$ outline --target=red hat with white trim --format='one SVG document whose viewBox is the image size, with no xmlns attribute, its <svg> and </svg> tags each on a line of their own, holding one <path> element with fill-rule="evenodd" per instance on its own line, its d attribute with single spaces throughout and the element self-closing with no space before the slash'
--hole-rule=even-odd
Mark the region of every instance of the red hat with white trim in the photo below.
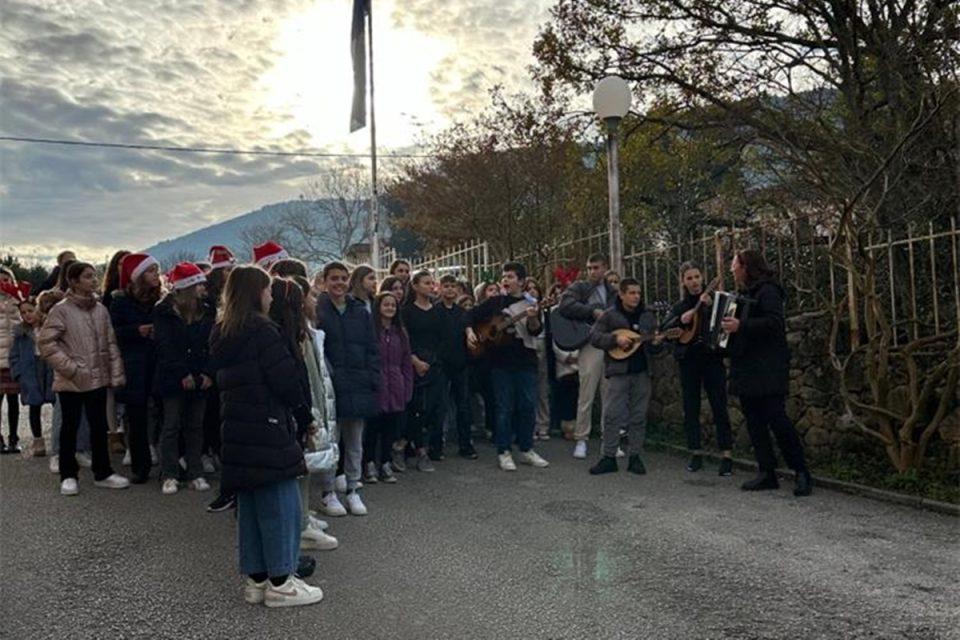
<svg viewBox="0 0 960 640">
<path fill-rule="evenodd" d="M 233 266 L 235 263 L 235 258 L 233 253 L 225 246 L 216 245 L 210 248 L 208 261 L 211 265 L 211 269 L 225 268 Z"/>
<path fill-rule="evenodd" d="M 169 284 L 175 290 L 185 289 L 194 285 L 206 282 L 206 278 L 201 269 L 193 263 L 189 262 L 181 262 L 174 267 L 166 276 Z"/>
<path fill-rule="evenodd" d="M 282 259 L 289 258 L 289 255 L 283 247 L 277 243 L 272 241 L 268 241 L 253 248 L 253 254 L 254 262 L 268 271 L 273 263 Z"/>
<path fill-rule="evenodd" d="M 141 253 L 134 253 L 126 256 L 121 260 L 120 277 L 120 288 L 125 289 L 132 282 L 154 265 L 159 265 L 158 261 L 150 255 Z"/>
</svg>

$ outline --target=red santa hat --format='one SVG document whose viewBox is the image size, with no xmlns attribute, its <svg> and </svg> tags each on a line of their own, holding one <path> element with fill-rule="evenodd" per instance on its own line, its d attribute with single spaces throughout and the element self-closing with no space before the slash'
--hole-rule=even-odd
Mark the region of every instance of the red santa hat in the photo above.
<svg viewBox="0 0 960 640">
<path fill-rule="evenodd" d="M 175 290 L 185 289 L 194 285 L 206 282 L 206 278 L 201 269 L 193 263 L 189 262 L 181 262 L 174 267 L 166 276 L 169 284 Z"/>
<path fill-rule="evenodd" d="M 225 246 L 216 245 L 211 247 L 208 260 L 211 265 L 211 269 L 225 268 L 233 266 L 235 263 L 235 258 L 233 253 Z"/>
<path fill-rule="evenodd" d="M 132 282 L 154 265 L 159 265 L 158 261 L 150 255 L 141 253 L 134 253 L 126 256 L 121 260 L 120 277 L 120 288 L 125 289 Z"/>
<path fill-rule="evenodd" d="M 272 241 L 268 241 L 253 248 L 253 259 L 256 264 L 268 270 L 273 263 L 283 259 L 289 258 L 289 255 L 283 247 L 277 243 Z"/>
</svg>

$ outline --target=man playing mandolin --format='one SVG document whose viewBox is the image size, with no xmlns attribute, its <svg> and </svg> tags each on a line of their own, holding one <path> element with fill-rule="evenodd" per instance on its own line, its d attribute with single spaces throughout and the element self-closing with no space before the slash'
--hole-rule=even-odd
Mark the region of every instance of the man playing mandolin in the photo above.
<svg viewBox="0 0 960 640">
<path fill-rule="evenodd" d="M 726 370 L 721 353 L 708 347 L 709 320 L 712 301 L 711 293 L 719 281 L 715 280 L 704 290 L 702 272 L 694 262 L 684 262 L 679 271 L 683 297 L 672 309 L 671 316 L 678 317 L 684 332 L 673 351 L 679 366 L 687 447 L 691 455 L 687 470 L 695 473 L 703 467 L 700 415 L 701 399 L 701 388 L 705 391 L 716 423 L 716 443 L 722 454 L 718 475 L 729 476 L 732 472 L 732 430 L 727 408 L 726 379 Z"/>
<path fill-rule="evenodd" d="M 647 356 L 660 350 L 661 335 L 657 330 L 656 318 L 652 312 L 644 308 L 640 283 L 635 278 L 623 278 L 619 284 L 619 294 L 614 306 L 603 313 L 594 325 L 590 337 L 591 345 L 606 352 L 604 362 L 607 385 L 603 400 L 602 456 L 589 472 L 594 475 L 618 471 L 616 457 L 621 429 L 628 429 L 628 471 L 637 474 L 647 473 L 640 456 L 644 443 L 647 411 L 651 394 L 650 364 Z"/>
<path fill-rule="evenodd" d="M 539 306 L 524 297 L 522 287 L 527 275 L 525 267 L 516 261 L 504 264 L 501 282 L 504 294 L 490 297 L 468 313 L 466 333 L 468 349 L 476 350 L 484 341 L 487 345 L 482 356 L 489 359 L 494 397 L 495 419 L 495 437 L 500 468 L 505 471 L 515 471 L 516 467 L 511 454 L 512 443 L 516 440 L 520 453 L 520 462 L 536 467 L 545 467 L 549 464 L 533 450 L 533 437 L 537 391 L 537 357 L 531 337 L 538 335 L 543 329 Z"/>
</svg>

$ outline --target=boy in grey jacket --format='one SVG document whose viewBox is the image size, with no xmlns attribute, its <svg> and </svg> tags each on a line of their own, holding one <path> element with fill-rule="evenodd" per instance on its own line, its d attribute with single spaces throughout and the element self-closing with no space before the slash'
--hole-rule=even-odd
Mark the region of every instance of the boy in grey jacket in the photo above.
<svg viewBox="0 0 960 640">
<path fill-rule="evenodd" d="M 640 283 L 634 278 L 625 278 L 620 282 L 618 298 L 613 306 L 598 319 L 591 332 L 590 341 L 593 346 L 606 352 L 604 357 L 607 391 L 603 399 L 603 429 L 601 458 L 589 471 L 593 475 L 617 471 L 616 453 L 621 429 L 628 429 L 628 471 L 639 475 L 646 472 L 640 456 L 645 436 L 646 418 L 651 392 L 651 386 L 649 354 L 659 352 L 661 339 L 654 314 L 644 308 Z M 628 350 L 633 343 L 630 338 L 614 335 L 616 329 L 628 329 L 648 337 L 636 351 L 626 359 L 618 360 L 611 357 L 609 351 L 617 347 Z"/>
</svg>

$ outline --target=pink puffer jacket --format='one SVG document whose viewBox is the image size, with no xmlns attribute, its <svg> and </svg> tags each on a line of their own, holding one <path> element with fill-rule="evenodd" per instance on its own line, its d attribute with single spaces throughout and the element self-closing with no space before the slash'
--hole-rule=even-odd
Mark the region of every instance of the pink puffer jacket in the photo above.
<svg viewBox="0 0 960 640">
<path fill-rule="evenodd" d="M 107 309 L 94 298 L 84 298 L 70 293 L 52 308 L 39 333 L 38 342 L 41 356 L 54 370 L 54 391 L 85 392 L 105 387 L 122 387 L 125 383 L 123 364 Z"/>
</svg>

